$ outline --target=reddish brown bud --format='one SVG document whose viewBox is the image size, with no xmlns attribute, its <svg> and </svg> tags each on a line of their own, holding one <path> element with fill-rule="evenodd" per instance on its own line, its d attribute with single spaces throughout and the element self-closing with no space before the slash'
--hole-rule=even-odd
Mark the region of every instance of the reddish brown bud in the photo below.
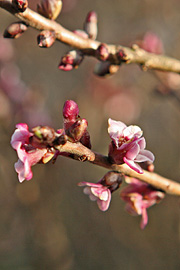
<svg viewBox="0 0 180 270">
<path fill-rule="evenodd" d="M 78 50 L 72 50 L 68 52 L 67 53 L 67 54 L 63 56 L 59 65 L 58 68 L 64 71 L 69 71 L 75 68 L 75 69 L 78 68 L 78 67 L 81 63 L 84 57 L 84 56 L 82 52 Z"/>
<path fill-rule="evenodd" d="M 3 36 L 6 38 L 19 38 L 27 29 L 27 25 L 25 23 L 21 22 L 16 22 L 18 23 L 13 23 L 7 27 L 7 28 L 4 32 Z"/>
<path fill-rule="evenodd" d="M 105 43 L 101 43 L 99 47 L 98 47 L 96 51 L 96 55 L 99 60 L 103 61 L 107 60 L 107 59 L 109 56 L 108 47 Z"/>
<path fill-rule="evenodd" d="M 94 40 L 96 39 L 98 31 L 97 24 L 97 15 L 95 11 L 90 11 L 87 15 L 84 25 L 84 29 L 88 35 L 89 37 L 90 38 Z"/>
<path fill-rule="evenodd" d="M 103 178 L 100 180 L 101 184 L 105 185 L 103 186 L 108 186 L 111 192 L 113 192 L 119 188 L 121 184 L 124 179 L 123 175 L 120 173 L 118 173 L 113 171 L 109 171 L 109 172 L 105 174 Z"/>
<path fill-rule="evenodd" d="M 54 20 L 57 18 L 61 11 L 62 7 L 62 0 L 42 0 L 40 5 L 39 3 L 37 6 L 37 9 L 38 13 L 42 15 L 47 18 Z"/>
<path fill-rule="evenodd" d="M 53 31 L 45 30 L 43 31 L 37 36 L 37 40 L 39 47 L 46 48 L 47 48 L 51 47 L 54 43 L 56 39 L 55 34 L 55 32 Z"/>
<path fill-rule="evenodd" d="M 121 63 L 121 61 L 126 62 L 128 62 L 129 58 L 128 57 L 125 53 L 123 49 L 120 49 L 117 54 L 117 57 L 120 61 Z"/>
<path fill-rule="evenodd" d="M 12 2 L 14 7 L 20 12 L 24 12 L 28 6 L 28 1 L 26 0 L 13 0 Z"/>
<path fill-rule="evenodd" d="M 67 136 L 71 138 L 73 142 L 76 142 L 80 140 L 84 134 L 87 128 L 88 124 L 86 119 L 80 119 L 78 120 L 73 124 L 65 131 Z"/>
</svg>

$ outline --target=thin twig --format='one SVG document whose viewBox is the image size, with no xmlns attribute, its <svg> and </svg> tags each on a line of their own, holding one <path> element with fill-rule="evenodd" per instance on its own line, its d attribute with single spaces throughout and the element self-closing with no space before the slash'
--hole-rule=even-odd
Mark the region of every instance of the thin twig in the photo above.
<svg viewBox="0 0 180 270">
<path fill-rule="evenodd" d="M 12 8 L 11 0 L 0 0 L 0 7 L 3 8 L 17 17 L 22 21 L 23 21 L 30 26 L 38 30 L 50 30 L 54 31 L 56 35 L 56 39 L 64 43 L 83 51 L 85 55 L 88 55 L 96 57 L 96 50 L 101 43 L 100 41 L 96 41 L 91 39 L 86 39 L 79 36 L 61 26 L 60 24 L 52 20 L 46 18 L 28 8 L 22 13 L 16 13 L 13 7 Z M 113 64 L 119 64 L 123 61 L 118 56 L 118 51 L 122 49 L 126 57 L 125 64 L 133 63 L 140 64 L 144 70 L 152 69 L 175 72 L 176 73 L 180 73 L 180 61 L 163 55 L 158 55 L 151 53 L 145 51 L 137 46 L 133 46 L 133 48 L 130 48 L 119 45 L 115 45 L 107 44 L 108 49 L 109 53 L 109 60 Z"/>
<path fill-rule="evenodd" d="M 79 160 L 87 160 L 92 164 L 94 164 L 114 171 L 123 173 L 124 175 L 136 178 L 153 186 L 158 189 L 162 190 L 167 193 L 169 194 L 176 195 L 180 196 L 180 184 L 167 178 L 161 176 L 155 173 L 146 171 L 147 170 L 143 170 L 143 174 L 140 174 L 131 169 L 130 167 L 125 164 L 120 165 L 114 164 L 112 164 L 109 160 L 107 156 L 104 156 L 98 153 L 96 153 L 86 147 L 80 143 L 72 143 L 68 141 L 65 144 L 61 145 L 56 145 L 55 148 L 61 152 L 63 152 L 75 155 L 75 156 L 79 157 Z"/>
</svg>

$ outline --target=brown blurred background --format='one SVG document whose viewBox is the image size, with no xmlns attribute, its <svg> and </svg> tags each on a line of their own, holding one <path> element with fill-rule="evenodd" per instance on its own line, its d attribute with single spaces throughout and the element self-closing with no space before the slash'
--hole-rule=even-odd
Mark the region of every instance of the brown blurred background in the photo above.
<svg viewBox="0 0 180 270">
<path fill-rule="evenodd" d="M 0 143 L 1 147 L 0 158 L 0 270 L 7 270 L 72 270 L 117 270 L 138 270 L 142 269 L 151 270 L 180 270 L 180 199 L 170 195 L 160 204 L 149 209 L 149 223 L 143 232 L 139 229 L 140 217 L 131 217 L 124 209 L 124 202 L 120 200 L 119 191 L 113 194 L 112 202 L 108 211 L 104 213 L 100 212 L 95 203 L 91 202 L 76 184 L 81 181 L 97 182 L 107 171 L 101 168 L 60 157 L 55 164 L 39 165 L 33 167 L 34 178 L 29 182 L 19 183 L 13 165 L 17 158 L 16 154 L 10 145 L 9 141 L 17 123 L 25 122 L 31 127 L 41 124 L 48 124 L 56 128 L 62 127 L 62 108 L 66 99 L 73 99 L 78 103 L 80 110 L 80 115 L 88 120 L 93 150 L 107 155 L 109 139 L 107 132 L 107 118 L 123 121 L 127 124 L 138 124 L 144 131 L 144 135 L 147 140 L 147 149 L 151 150 L 156 156 L 155 166 L 156 172 L 180 182 L 180 86 L 172 93 L 157 90 L 160 84 L 152 71 L 144 72 L 136 65 L 122 66 L 117 74 L 105 79 L 93 75 L 93 70 L 96 60 L 87 57 L 78 70 L 67 72 L 60 71 L 57 67 L 62 56 L 69 48 L 63 44 L 57 42 L 49 49 L 39 49 L 36 39 L 38 32 L 30 28 L 23 36 L 16 40 L 6 40 L 2 38 L 3 32 L 8 25 L 17 20 L 12 15 L 0 9 Z M 167 55 L 180 59 L 180 0 L 130 0 L 92 1 L 74 0 L 65 0 L 63 10 L 57 20 L 64 26 L 71 30 L 82 28 L 87 13 L 91 10 L 97 11 L 99 22 L 99 30 L 98 39 L 103 42 L 127 45 L 140 38 L 149 30 L 154 32 L 162 39 Z M 29 0 L 29 6 L 35 10 L 37 1 Z"/>
</svg>

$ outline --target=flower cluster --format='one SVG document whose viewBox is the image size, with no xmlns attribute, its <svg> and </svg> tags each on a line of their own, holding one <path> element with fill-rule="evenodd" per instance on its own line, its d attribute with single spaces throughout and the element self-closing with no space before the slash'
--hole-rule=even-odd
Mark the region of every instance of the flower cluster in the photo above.
<svg viewBox="0 0 180 270">
<path fill-rule="evenodd" d="M 129 167 L 139 173 L 143 173 L 142 169 L 137 163 L 148 161 L 152 163 L 153 163 L 154 159 L 154 155 L 149 151 L 145 150 L 146 142 L 144 137 L 142 137 L 142 130 L 137 126 L 132 126 L 132 125 L 128 127 L 123 123 L 119 121 L 115 121 L 109 118 L 108 123 L 109 124 L 108 131 L 109 135 L 112 140 L 109 147 L 109 158 L 113 163 L 120 164 L 126 163 Z"/>
<path fill-rule="evenodd" d="M 18 174 L 19 181 L 30 180 L 33 175 L 31 167 L 38 163 L 46 163 L 51 160 L 55 160 L 60 155 L 76 159 L 77 154 L 70 149 L 61 151 L 61 147 L 65 144 L 72 148 L 75 143 L 77 148 L 79 145 L 89 151 L 91 147 L 90 136 L 87 130 L 88 123 L 86 119 L 79 116 L 79 109 L 77 103 L 72 100 L 67 100 L 64 105 L 63 110 L 63 127 L 56 131 L 52 128 L 48 126 L 37 126 L 30 132 L 27 124 L 20 124 L 16 125 L 16 129 L 11 138 L 11 145 L 16 151 L 19 159 L 15 164 L 15 169 Z M 155 189 L 151 186 L 136 179 L 125 176 L 121 173 L 114 171 L 109 171 L 96 183 L 82 181 L 78 185 L 84 187 L 84 193 L 87 194 L 92 201 L 96 201 L 98 206 L 101 211 L 106 211 L 109 207 L 111 201 L 112 193 L 119 188 L 124 178 L 129 179 L 128 186 L 123 189 L 120 194 L 122 200 L 126 201 L 126 208 L 129 213 L 136 215 L 142 215 L 141 228 L 144 229 L 148 222 L 147 209 L 164 198 L 164 193 Z M 145 140 L 142 136 L 142 130 L 137 126 L 127 126 L 122 122 L 109 119 L 109 125 L 108 130 L 111 140 L 109 151 L 108 160 L 116 164 L 121 164 L 125 163 L 132 169 L 139 173 L 143 173 L 143 168 L 153 172 L 153 165 L 154 157 L 152 153 L 145 149 Z M 137 163 L 141 162 L 141 168 Z"/>
<path fill-rule="evenodd" d="M 140 225 L 141 229 L 144 229 L 148 222 L 147 208 L 148 208 L 159 202 L 163 199 L 165 195 L 164 192 L 156 190 L 156 189 L 149 185 L 137 179 L 133 178 L 127 178 L 128 180 L 129 185 L 123 189 L 121 191 L 120 195 L 122 199 L 126 202 L 126 209 L 130 214 L 135 215 L 141 215 L 142 219 Z"/>
</svg>

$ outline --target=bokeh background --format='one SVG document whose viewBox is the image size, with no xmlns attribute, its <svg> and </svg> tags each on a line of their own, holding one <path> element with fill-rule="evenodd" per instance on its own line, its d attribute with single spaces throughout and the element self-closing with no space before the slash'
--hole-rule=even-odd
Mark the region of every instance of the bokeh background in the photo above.
<svg viewBox="0 0 180 270">
<path fill-rule="evenodd" d="M 107 132 L 107 118 L 123 121 L 127 124 L 138 124 L 144 131 L 144 135 L 147 140 L 147 149 L 151 150 L 156 156 L 155 166 L 156 172 L 180 182 L 180 89 L 178 79 L 176 85 L 172 91 L 163 86 L 152 71 L 144 72 L 136 65 L 122 66 L 117 74 L 107 78 L 99 78 L 93 74 L 93 68 L 97 60 L 87 57 L 78 69 L 70 72 L 59 71 L 57 67 L 63 54 L 70 49 L 65 45 L 57 42 L 49 49 L 38 48 L 36 39 L 38 32 L 31 28 L 18 39 L 14 40 L 5 40 L 2 36 L 3 32 L 8 25 L 17 19 L 1 9 L 0 14 L 0 167 L 0 270 L 50 270 L 105 270 L 130 269 L 137 270 L 143 269 L 152 270 L 180 270 L 180 198 L 173 196 L 167 195 L 164 201 L 148 210 L 149 224 L 142 232 L 139 227 L 140 217 L 133 217 L 124 211 L 125 203 L 119 199 L 119 190 L 113 194 L 112 202 L 108 211 L 103 213 L 98 209 L 96 203 L 92 202 L 83 193 L 81 188 L 77 186 L 77 182 L 84 181 L 96 182 L 106 173 L 106 169 L 60 157 L 55 164 L 38 165 L 33 168 L 34 177 L 30 182 L 19 183 L 13 165 L 17 158 L 16 154 L 9 143 L 16 124 L 20 122 L 25 122 L 31 127 L 41 124 L 52 125 L 55 129 L 62 127 L 62 108 L 66 99 L 73 99 L 78 103 L 80 110 L 80 115 L 88 119 L 93 150 L 106 155 L 108 147 L 109 139 Z M 167 55 L 180 59 L 180 39 L 179 24 L 180 4 L 179 0 L 130 0 L 92 1 L 74 0 L 64 0 L 63 10 L 57 21 L 67 28 L 73 30 L 82 28 L 87 13 L 91 10 L 97 11 L 99 29 L 98 40 L 109 43 L 128 45 L 140 38 L 148 31 L 156 33 L 162 41 Z M 37 1 L 29 0 L 29 6 L 35 10 Z"/>
</svg>

